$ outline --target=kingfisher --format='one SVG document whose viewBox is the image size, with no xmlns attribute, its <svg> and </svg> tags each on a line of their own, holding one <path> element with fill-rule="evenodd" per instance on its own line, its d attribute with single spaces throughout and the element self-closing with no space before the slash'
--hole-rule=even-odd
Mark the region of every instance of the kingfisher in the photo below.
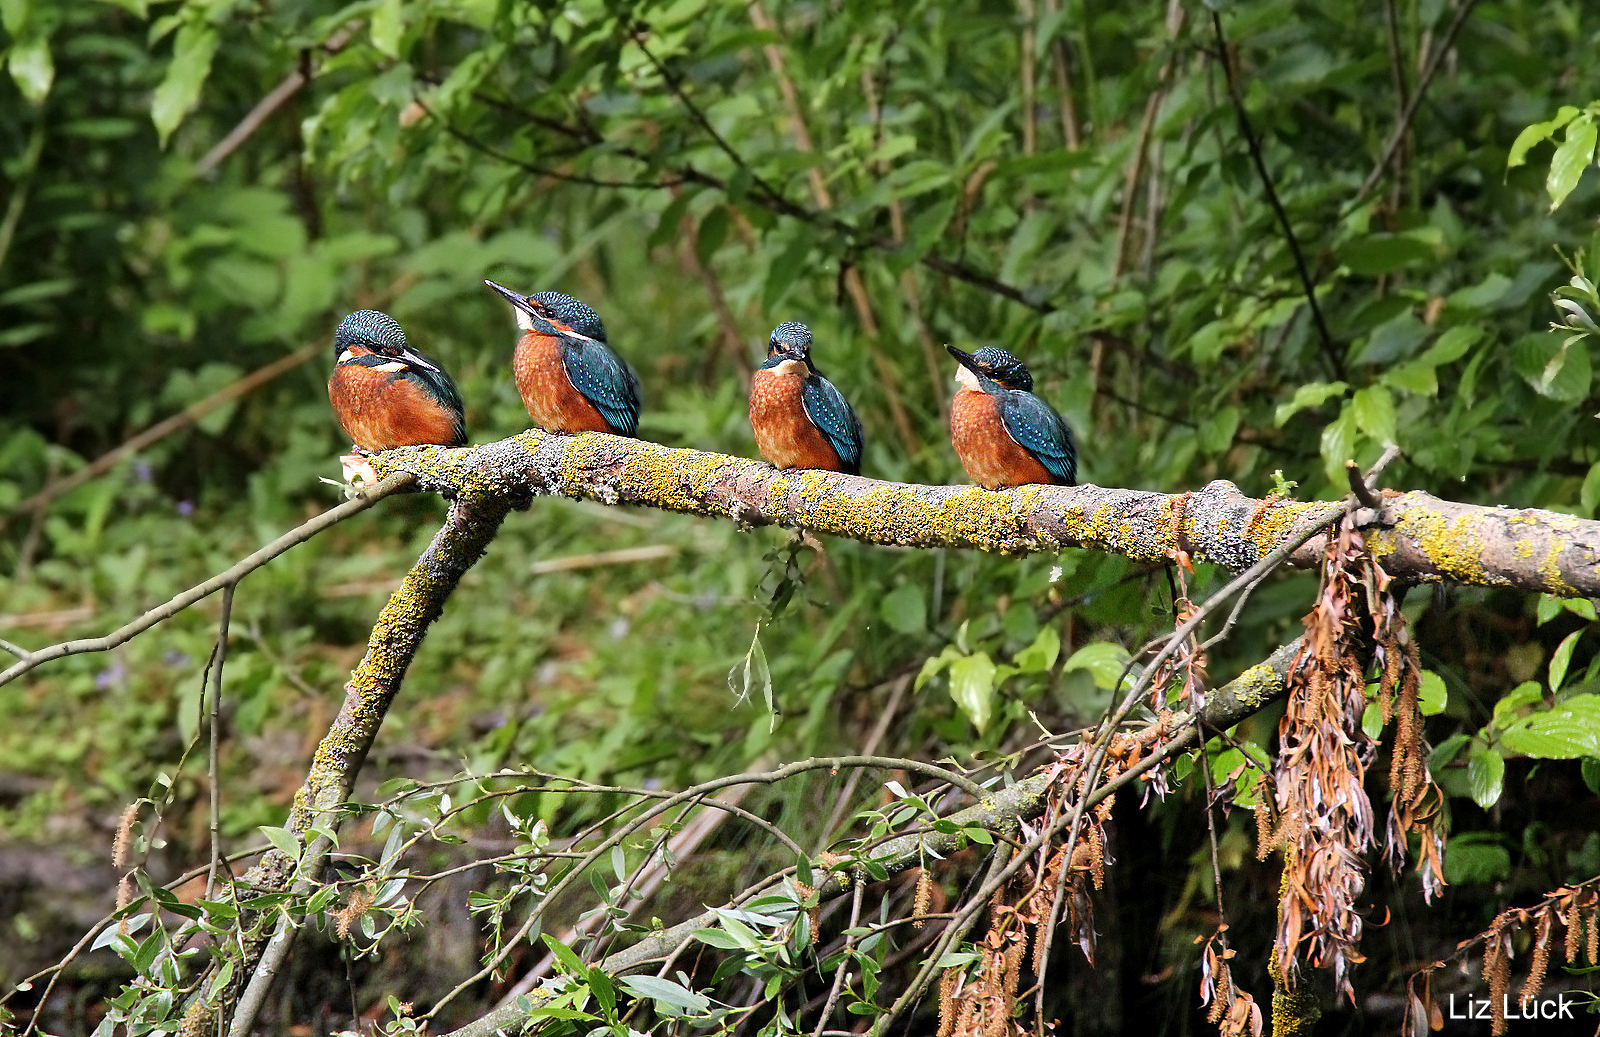
<svg viewBox="0 0 1600 1037">
<path fill-rule="evenodd" d="M 333 349 L 336 363 L 328 384 L 329 398 L 342 429 L 351 439 L 358 455 L 404 446 L 430 444 L 461 447 L 466 441 L 463 402 L 453 381 L 437 362 L 409 346 L 401 326 L 390 316 L 377 310 L 360 310 L 347 315 L 336 328 Z"/>
<path fill-rule="evenodd" d="M 953 445 L 968 475 L 980 486 L 992 490 L 1032 483 L 1075 485 L 1076 457 L 1071 432 L 1063 419 L 1050 405 L 1032 393 L 1033 379 L 1026 366 L 1011 353 L 996 347 L 984 347 L 971 354 L 949 345 L 947 349 L 960 364 L 956 379 L 961 387 L 954 396 L 950 421 Z"/>
<path fill-rule="evenodd" d="M 863 432 L 858 416 L 836 387 L 813 366 L 809 355 L 813 339 L 807 325 L 796 322 L 779 323 L 769 338 L 766 361 L 752 377 L 749 401 L 751 424 L 761 455 L 779 469 L 820 469 L 859 474 L 863 448 Z"/>
<path fill-rule="evenodd" d="M 569 295 L 554 291 L 523 295 L 487 279 L 485 283 L 514 306 L 517 323 L 522 332 L 515 349 L 513 367 L 518 390 L 534 424 L 547 431 L 564 435 L 588 430 L 635 437 L 640 414 L 640 385 L 633 368 L 609 347 L 604 326 L 594 310 Z"/>
</svg>

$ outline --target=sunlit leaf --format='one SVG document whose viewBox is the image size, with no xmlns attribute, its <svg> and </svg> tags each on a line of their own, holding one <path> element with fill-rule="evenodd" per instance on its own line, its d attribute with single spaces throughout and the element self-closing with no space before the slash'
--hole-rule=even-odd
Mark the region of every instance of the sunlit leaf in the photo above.
<svg viewBox="0 0 1600 1037">
<path fill-rule="evenodd" d="M 198 102 L 201 88 L 210 72 L 212 60 L 219 43 L 219 34 L 211 25 L 195 22 L 185 22 L 176 34 L 173 57 L 162 81 L 156 89 L 152 100 L 151 113 L 161 143 L 164 147 L 171 134 Z"/>
</svg>

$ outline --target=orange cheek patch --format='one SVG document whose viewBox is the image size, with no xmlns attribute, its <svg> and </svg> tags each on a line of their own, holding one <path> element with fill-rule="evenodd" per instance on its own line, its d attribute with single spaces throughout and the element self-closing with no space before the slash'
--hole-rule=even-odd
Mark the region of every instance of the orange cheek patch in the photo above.
<svg viewBox="0 0 1600 1037">
<path fill-rule="evenodd" d="M 550 337 L 530 332 L 522 337 L 514 354 L 513 367 L 517 387 L 527 410 L 535 425 L 552 433 L 567 434 L 584 431 L 612 432 L 600 411 L 578 392 L 567 375 L 561 359 L 558 343 Z"/>
<path fill-rule="evenodd" d="M 1052 484 L 1056 481 L 1046 468 L 1011 438 L 1002 423 L 994 399 L 985 393 L 963 389 L 957 393 L 952 405 L 951 420 L 952 442 L 966 472 L 979 485 L 987 489 L 997 489 L 1032 483 Z"/>
<path fill-rule="evenodd" d="M 837 471 L 844 470 L 839 457 L 825 436 L 806 416 L 801 398 L 802 378 L 792 375 L 776 375 L 769 370 L 759 370 L 753 378 L 750 400 L 750 420 L 760 454 L 778 469 L 819 469 Z"/>
</svg>

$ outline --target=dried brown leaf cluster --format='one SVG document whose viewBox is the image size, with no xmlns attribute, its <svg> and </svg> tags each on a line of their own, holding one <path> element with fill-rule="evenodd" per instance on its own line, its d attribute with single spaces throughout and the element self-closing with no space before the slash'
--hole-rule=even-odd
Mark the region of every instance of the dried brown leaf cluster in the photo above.
<svg viewBox="0 0 1600 1037">
<path fill-rule="evenodd" d="M 1227 945 L 1226 932 L 1228 926 L 1224 922 L 1205 943 L 1202 958 L 1201 1002 L 1209 1007 L 1207 1021 L 1218 1026 L 1220 1037 L 1260 1037 L 1263 1027 L 1262 1013 L 1252 996 L 1235 983 L 1231 973 L 1231 961 L 1236 953 Z"/>
<path fill-rule="evenodd" d="M 376 900 L 376 895 L 370 884 L 362 884 L 352 889 L 343 905 L 329 913 L 340 939 L 347 939 L 353 924 L 372 907 Z"/>
<path fill-rule="evenodd" d="M 1445 835 L 1441 808 L 1445 798 L 1426 768 L 1428 746 L 1423 737 L 1423 725 L 1419 702 L 1421 667 L 1418 650 L 1393 595 L 1384 595 L 1374 613 L 1377 658 L 1381 664 L 1379 699 L 1386 725 L 1392 716 L 1396 720 L 1389 778 L 1392 798 L 1385 840 L 1385 859 L 1396 873 L 1403 867 L 1409 835 L 1418 837 L 1417 868 L 1427 902 L 1442 891 Z"/>
<path fill-rule="evenodd" d="M 1078 937 L 1079 943 L 1092 962 L 1093 916 L 1088 886 L 1102 887 L 1104 876 L 1104 834 L 1099 820 L 1088 817 L 1069 861 L 1066 845 L 1057 846 L 1038 869 L 1026 867 L 995 895 L 991 903 L 989 929 L 977 947 L 977 961 L 946 969 L 940 981 L 940 1037 L 1001 1037 L 1010 1033 L 1021 1037 L 1031 1032 L 1022 1021 L 1023 1003 L 1017 996 L 1024 962 L 1032 951 L 1030 966 L 1036 977 L 1042 977 L 1049 946 L 1048 932 L 1052 917 L 1057 914 Z M 1057 898 L 1063 898 L 1058 911 Z"/>
<path fill-rule="evenodd" d="M 1275 953 L 1288 974 L 1303 947 L 1310 962 L 1332 969 L 1338 989 L 1353 999 L 1348 969 L 1363 959 L 1358 948 L 1363 925 L 1356 902 L 1365 885 L 1365 853 L 1374 843 L 1373 809 L 1362 783 L 1376 748 L 1361 728 L 1371 630 L 1366 621 L 1382 598 L 1387 579 L 1372 562 L 1353 524 L 1346 520 L 1329 540 L 1317 605 L 1306 618 L 1305 653 L 1290 680 L 1288 707 L 1278 729 L 1280 748 L 1275 772 L 1276 802 L 1284 851 L 1284 870 Z"/>
<path fill-rule="evenodd" d="M 1403 1029 L 1403 1037 L 1413 1037 L 1442 1027 L 1443 1016 L 1433 997 L 1432 981 L 1435 971 L 1479 946 L 1482 950 L 1482 977 L 1488 989 L 1494 1037 L 1506 1033 L 1515 939 L 1521 934 L 1529 935 L 1529 969 L 1516 998 L 1519 1006 L 1535 999 L 1543 990 L 1557 925 L 1564 926 L 1563 952 L 1566 965 L 1573 968 L 1600 966 L 1600 877 L 1556 889 L 1537 905 L 1503 911 L 1486 930 L 1461 942 L 1450 959 L 1441 960 L 1412 976 L 1407 984 L 1408 1006 Z"/>
<path fill-rule="evenodd" d="M 1103 889 L 1107 860 L 1105 823 L 1109 815 L 1109 798 L 1082 816 L 1078 837 L 1070 842 L 1046 842 L 1031 861 L 994 894 L 989 907 L 989 929 L 977 946 L 977 960 L 945 969 L 940 981 L 940 1037 L 995 1037 L 1030 1034 L 1022 1019 L 1026 999 L 1017 996 L 1025 960 L 1039 982 L 1043 978 L 1056 925 L 1064 926 L 1092 966 L 1095 947 L 1094 914 L 1091 889 Z M 1059 761 L 1044 824 L 1051 827 L 1071 816 L 1077 798 L 1066 790 L 1076 785 L 1075 769 Z M 1119 739 L 1107 760 L 1117 759 L 1119 768 L 1139 759 L 1140 751 L 1135 739 Z"/>
<path fill-rule="evenodd" d="M 1354 999 L 1348 969 L 1363 959 L 1359 949 L 1363 921 L 1355 903 L 1365 886 L 1367 853 L 1375 846 L 1374 812 L 1363 783 L 1378 748 L 1362 726 L 1369 666 L 1375 665 L 1378 679 L 1377 701 L 1384 723 L 1396 721 L 1389 777 L 1393 797 L 1384 840 L 1385 859 L 1397 872 L 1406 859 L 1409 836 L 1417 836 L 1418 869 L 1428 900 L 1443 888 L 1442 793 L 1429 775 L 1419 698 L 1422 672 L 1418 652 L 1386 573 L 1374 560 L 1349 519 L 1328 542 L 1318 604 L 1306 618 L 1305 650 L 1290 679 L 1288 707 L 1279 728 L 1280 749 L 1274 774 L 1275 811 L 1257 810 L 1258 855 L 1281 847 L 1285 861 L 1275 953 L 1291 976 L 1297 956 L 1331 970 L 1340 992 Z"/>
</svg>

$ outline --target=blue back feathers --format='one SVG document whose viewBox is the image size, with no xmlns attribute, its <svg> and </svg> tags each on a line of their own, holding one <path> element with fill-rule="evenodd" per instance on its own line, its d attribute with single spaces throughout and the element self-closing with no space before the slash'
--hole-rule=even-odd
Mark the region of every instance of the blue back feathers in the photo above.
<svg viewBox="0 0 1600 1037">
<path fill-rule="evenodd" d="M 977 377 L 981 390 L 995 398 L 998 412 L 1007 433 L 1062 484 L 1076 485 L 1076 453 L 1070 430 L 1058 412 L 1046 402 L 1032 393 L 1033 379 L 1030 371 L 1016 356 L 998 347 L 986 346 L 967 356 L 953 347 L 946 348 Z"/>
<path fill-rule="evenodd" d="M 808 372 L 801 389 L 801 401 L 807 416 L 828 441 L 848 474 L 859 474 L 864 442 L 863 429 L 856 413 L 837 388 L 812 363 L 809 352 L 814 339 L 806 324 L 791 321 L 779 324 L 769 337 L 767 362 L 762 367 L 775 368 L 787 359 L 800 359 L 806 364 Z"/>
<path fill-rule="evenodd" d="M 529 301 L 543 306 L 553 318 L 583 338 L 562 335 L 562 356 L 567 376 L 579 393 L 597 409 L 616 435 L 636 436 L 641 407 L 639 381 L 633 368 L 609 347 L 603 323 L 597 313 L 583 302 L 563 293 L 550 291 L 527 296 Z"/>
<path fill-rule="evenodd" d="M 1070 430 L 1059 414 L 1047 403 L 1029 391 L 1002 389 L 998 395 L 999 413 L 1008 434 L 1064 485 L 1075 485 L 1076 467 L 1075 448 Z"/>
</svg>

